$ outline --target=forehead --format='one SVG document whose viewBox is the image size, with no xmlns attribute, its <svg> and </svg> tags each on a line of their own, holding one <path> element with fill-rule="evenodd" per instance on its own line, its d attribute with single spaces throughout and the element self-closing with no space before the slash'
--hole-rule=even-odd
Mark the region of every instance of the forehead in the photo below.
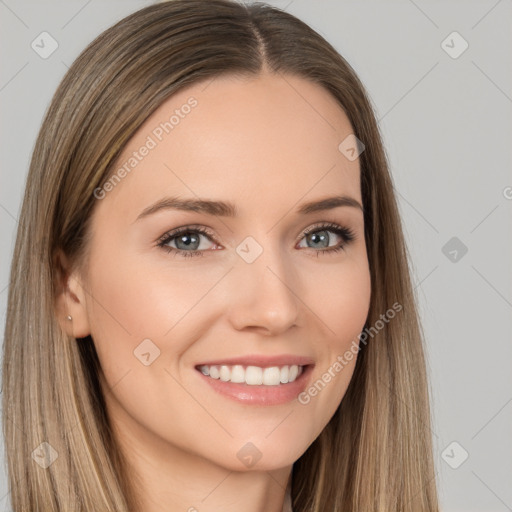
<svg viewBox="0 0 512 512">
<path fill-rule="evenodd" d="M 263 74 L 256 77 L 221 76 L 188 87 L 175 94 L 161 105 L 134 135 L 115 164 L 114 171 L 124 168 L 123 178 L 108 195 L 132 218 L 137 212 L 130 213 L 136 203 L 144 204 L 166 194 L 226 199 L 237 202 L 240 210 L 264 204 L 294 204 L 302 198 L 310 199 L 331 193 L 346 194 L 360 200 L 359 161 L 349 161 L 337 147 L 353 130 L 343 110 L 327 90 L 302 78 L 288 75 Z"/>
</svg>

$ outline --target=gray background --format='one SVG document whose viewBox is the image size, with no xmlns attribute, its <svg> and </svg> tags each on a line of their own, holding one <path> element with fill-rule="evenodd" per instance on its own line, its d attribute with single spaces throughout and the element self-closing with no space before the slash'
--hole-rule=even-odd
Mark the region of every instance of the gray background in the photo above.
<svg viewBox="0 0 512 512">
<path fill-rule="evenodd" d="M 411 265 L 426 337 L 433 403 L 435 455 L 442 511 L 512 511 L 512 454 L 511 233 L 512 185 L 510 144 L 512 140 L 511 0 L 453 1 L 324 1 L 287 0 L 269 2 L 300 17 L 330 41 L 355 68 L 372 98 L 388 152 L 411 256 Z M 127 14 L 153 2 L 149 0 L 102 1 L 98 0 L 34 1 L 0 0 L 0 103 L 1 107 L 0 270 L 0 311 L 4 325 L 9 268 L 24 183 L 37 131 L 52 95 L 68 66 L 92 38 Z M 58 42 L 57 50 L 44 60 L 30 46 L 44 30 Z M 0 510 L 9 510 L 5 463 L 0 469 Z M 466 40 L 470 47 L 455 59 Z M 462 36 L 449 36 L 454 30 Z"/>
</svg>

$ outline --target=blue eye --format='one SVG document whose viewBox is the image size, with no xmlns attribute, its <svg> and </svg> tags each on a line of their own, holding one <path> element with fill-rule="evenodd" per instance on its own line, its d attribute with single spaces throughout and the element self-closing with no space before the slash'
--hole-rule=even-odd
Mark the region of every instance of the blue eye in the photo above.
<svg viewBox="0 0 512 512">
<path fill-rule="evenodd" d="M 203 256 L 204 250 L 199 250 L 200 242 L 200 237 L 203 236 L 212 240 L 214 234 L 212 234 L 201 226 L 185 226 L 185 227 L 166 233 L 159 241 L 157 245 L 169 253 L 174 253 L 185 257 L 198 256 Z M 176 248 L 168 246 L 173 241 L 177 247 Z M 188 248 L 191 250 L 184 249 L 184 247 Z"/>
<path fill-rule="evenodd" d="M 201 226 L 185 226 L 166 233 L 157 241 L 157 246 L 169 253 L 173 253 L 177 256 L 189 257 L 196 256 L 203 256 L 207 249 L 198 249 L 201 245 L 201 236 L 208 239 L 215 245 L 213 233 Z M 314 250 L 318 255 L 326 253 L 333 254 L 343 249 L 351 242 L 355 239 L 355 234 L 351 229 L 332 223 L 323 223 L 314 226 L 301 234 L 300 241 L 303 239 L 313 244 L 318 244 L 319 250 Z M 334 246 L 330 246 L 332 236 L 328 233 L 333 233 L 342 240 Z M 177 247 L 170 247 L 171 242 Z M 315 249 L 315 246 L 307 248 Z"/>
<path fill-rule="evenodd" d="M 331 254 L 336 253 L 345 248 L 345 246 L 355 239 L 355 233 L 348 228 L 339 226 L 331 223 L 327 223 L 322 225 L 311 228 L 302 234 L 307 243 L 308 240 L 314 244 L 320 244 L 320 250 L 316 251 L 318 256 L 322 253 L 327 253 Z M 328 233 L 333 233 L 342 240 L 334 246 L 330 246 L 331 237 Z"/>
</svg>

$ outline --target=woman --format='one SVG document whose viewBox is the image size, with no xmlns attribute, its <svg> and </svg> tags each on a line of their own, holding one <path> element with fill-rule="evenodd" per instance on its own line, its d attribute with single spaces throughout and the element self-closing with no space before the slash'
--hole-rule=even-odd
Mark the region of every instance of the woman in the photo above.
<svg viewBox="0 0 512 512">
<path fill-rule="evenodd" d="M 316 32 L 289 14 L 263 4 L 243 5 L 225 0 L 176 0 L 143 8 L 102 33 L 74 62 L 55 94 L 37 138 L 26 187 L 12 267 L 3 358 L 4 431 L 13 511 L 159 511 L 163 510 L 326 511 L 437 511 L 426 375 L 421 336 L 398 211 L 377 124 L 364 88 L 347 62 Z"/>
</svg>

